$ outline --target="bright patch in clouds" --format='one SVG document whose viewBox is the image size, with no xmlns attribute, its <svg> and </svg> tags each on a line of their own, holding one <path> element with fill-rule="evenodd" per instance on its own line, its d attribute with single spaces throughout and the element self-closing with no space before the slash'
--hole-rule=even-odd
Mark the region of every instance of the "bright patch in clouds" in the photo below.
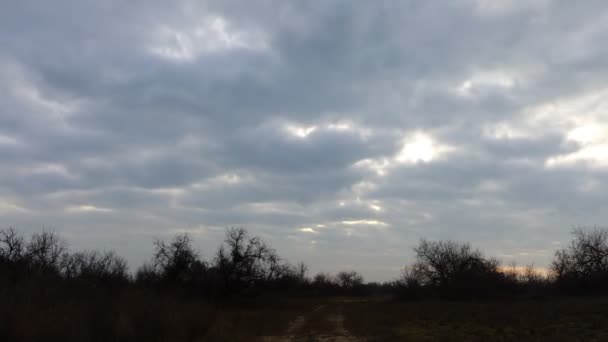
<svg viewBox="0 0 608 342">
<path fill-rule="evenodd" d="M 314 229 L 309 227 L 301 227 L 303 228 L 297 229 L 301 232 L 306 233 L 310 233 L 315 234 L 318 232 Z"/>
<path fill-rule="evenodd" d="M 577 143 L 580 148 L 575 152 L 548 157 L 545 164 L 549 167 L 573 165 L 580 162 L 587 163 L 591 166 L 608 166 L 608 90 L 604 89 L 540 106 L 536 109 L 538 125 L 551 125 L 556 129 L 562 130 L 567 140 Z"/>
<path fill-rule="evenodd" d="M 342 123 L 336 123 L 328 124 L 327 127 L 330 130 L 343 131 L 347 131 L 352 130 L 353 127 L 352 124 L 344 122 L 340 122 Z"/>
<path fill-rule="evenodd" d="M 549 158 L 546 162 L 546 165 L 550 167 L 564 165 L 569 165 L 580 162 L 589 162 L 593 165 L 603 167 L 608 166 L 608 144 L 597 144 L 590 146 L 584 147 L 576 152 Z"/>
<path fill-rule="evenodd" d="M 383 210 L 384 209 L 380 206 L 376 204 L 371 204 L 369 205 L 370 209 L 371 209 L 375 211 L 379 211 L 378 212 Z"/>
<path fill-rule="evenodd" d="M 587 123 L 572 130 L 567 134 L 567 138 L 580 144 L 581 148 L 576 152 L 565 155 L 558 156 L 548 159 L 547 164 L 549 166 L 574 163 L 580 161 L 587 161 L 599 166 L 608 166 L 608 125 L 596 123 Z"/>
<path fill-rule="evenodd" d="M 452 148 L 438 143 L 430 135 L 423 132 L 415 132 L 415 133 L 406 138 L 402 148 L 395 158 L 396 161 L 404 163 L 409 163 L 430 162 L 438 157 L 442 154 L 453 149 Z"/>
<path fill-rule="evenodd" d="M 15 212 L 24 213 L 28 210 L 10 201 L 6 200 L 1 200 L 0 198 L 0 213 L 4 213 Z"/>
<path fill-rule="evenodd" d="M 14 145 L 12 146 L 19 145 L 19 140 L 16 139 L 16 138 L 9 136 L 0 134 L 0 145 Z"/>
<path fill-rule="evenodd" d="M 608 129 L 607 125 L 598 123 L 590 122 L 577 127 L 573 129 L 567 133 L 567 139 L 572 140 L 584 145 L 596 143 L 600 142 L 605 139 L 608 135 Z"/>
<path fill-rule="evenodd" d="M 505 71 L 496 70 L 494 71 L 486 71 L 475 73 L 469 78 L 463 81 L 456 89 L 457 93 L 463 96 L 470 96 L 474 95 L 476 91 L 483 90 L 487 88 L 502 88 L 506 89 L 511 88 L 516 84 L 515 78 Z"/>
<path fill-rule="evenodd" d="M 300 138 L 306 138 L 311 134 L 317 130 L 317 126 L 302 126 L 292 125 L 292 124 L 285 127 L 288 133 L 293 136 Z"/>
<path fill-rule="evenodd" d="M 164 58 L 171 59 L 177 61 L 191 61 L 206 53 L 211 53 L 234 49 L 244 49 L 261 50 L 267 48 L 266 43 L 259 33 L 255 34 L 251 32 L 235 30 L 229 22 L 224 18 L 220 16 L 208 16 L 199 24 L 193 27 L 183 28 L 178 28 L 166 26 L 161 27 L 158 34 L 160 43 L 151 49 L 153 53 Z"/>
<path fill-rule="evenodd" d="M 113 212 L 113 210 L 108 208 L 97 207 L 92 205 L 80 205 L 76 206 L 71 206 L 66 209 L 68 212 L 73 213 L 89 213 L 93 212 L 104 213 L 108 213 Z"/>
<path fill-rule="evenodd" d="M 385 222 L 377 220 L 345 220 L 340 222 L 345 225 L 361 225 L 380 226 L 387 226 L 389 225 Z"/>
<path fill-rule="evenodd" d="M 500 123 L 490 124 L 484 125 L 483 130 L 483 136 L 493 139 L 516 139 L 529 138 L 533 136 L 533 132 L 529 129 L 517 125 L 517 123 L 501 122 Z"/>
<path fill-rule="evenodd" d="M 356 162 L 353 166 L 356 168 L 362 168 L 374 171 L 378 176 L 382 176 L 386 175 L 387 169 L 391 166 L 391 162 L 386 158 L 382 158 L 378 159 L 364 159 Z"/>
</svg>

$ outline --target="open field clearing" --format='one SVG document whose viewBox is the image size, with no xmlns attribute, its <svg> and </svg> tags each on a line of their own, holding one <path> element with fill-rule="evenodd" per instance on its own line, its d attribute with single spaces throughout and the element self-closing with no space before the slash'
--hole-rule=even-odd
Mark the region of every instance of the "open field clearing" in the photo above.
<svg viewBox="0 0 608 342">
<path fill-rule="evenodd" d="M 368 341 L 604 341 L 608 340 L 608 298 L 552 298 L 543 300 L 519 300 L 472 302 L 427 301 L 415 302 L 400 302 L 371 300 L 367 301 L 344 303 L 345 327 L 354 334 Z"/>
<path fill-rule="evenodd" d="M 120 293 L 101 291 L 79 292 L 77 288 L 72 291 L 53 287 L 41 288 L 32 284 L 17 288 L 5 287 L 0 296 L 3 304 L 0 308 L 0 339 L 4 341 L 28 341 L 51 340 L 74 341 L 256 341 L 264 342 L 305 341 L 331 341 L 344 342 L 377 341 L 608 341 L 608 297 L 549 297 L 542 299 L 487 300 L 483 301 L 401 301 L 387 298 L 365 297 L 361 298 L 335 297 L 262 296 L 214 304 L 204 300 L 183 298 L 144 291 L 127 291 Z"/>
</svg>

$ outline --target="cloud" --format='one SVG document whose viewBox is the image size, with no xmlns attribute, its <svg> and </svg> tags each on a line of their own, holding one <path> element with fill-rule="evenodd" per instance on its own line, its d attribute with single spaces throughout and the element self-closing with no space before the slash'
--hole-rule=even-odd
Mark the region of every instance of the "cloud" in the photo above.
<svg viewBox="0 0 608 342">
<path fill-rule="evenodd" d="M 115 248 L 136 266 L 151 254 L 151 239 L 183 231 L 193 232 L 205 256 L 212 256 L 226 226 L 242 225 L 263 236 L 288 259 L 308 261 L 312 270 L 333 271 L 355 265 L 370 279 L 390 279 L 413 257 L 410 248 L 421 238 L 470 240 L 489 254 L 511 256 L 522 264 L 548 265 L 557 240 L 565 243 L 572 224 L 601 224 L 607 219 L 605 204 L 607 162 L 606 59 L 607 12 L 601 0 L 579 4 L 545 0 L 527 2 L 464 0 L 449 2 L 354 2 L 338 0 L 303 2 L 182 1 L 167 3 L 66 2 L 32 6 L 26 2 L 13 3 L 0 13 L 0 212 L 4 223 L 28 232 L 52 225 L 77 248 Z"/>
</svg>

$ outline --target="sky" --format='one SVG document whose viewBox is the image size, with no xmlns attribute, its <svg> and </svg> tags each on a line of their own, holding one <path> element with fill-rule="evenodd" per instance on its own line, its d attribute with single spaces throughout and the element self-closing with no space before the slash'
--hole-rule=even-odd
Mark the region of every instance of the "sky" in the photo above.
<svg viewBox="0 0 608 342">
<path fill-rule="evenodd" d="M 243 227 L 267 241 L 285 260 L 306 262 L 312 272 L 356 269 L 368 280 L 386 281 L 398 277 L 403 266 L 413 261 L 413 250 L 420 239 L 466 241 L 504 262 L 548 267 L 556 249 L 567 246 L 573 227 L 605 224 L 608 218 L 608 7 L 604 0 L 566 1 L 551 0 L 357 1 L 336 0 L 286 1 L 181 0 L 177 1 L 3 1 L 0 14 L 0 227 L 13 227 L 26 234 L 44 229 L 60 233 L 73 249 L 111 249 L 126 257 L 134 269 L 152 255 L 154 239 L 189 232 L 203 258 L 213 258 L 227 227 Z"/>
</svg>

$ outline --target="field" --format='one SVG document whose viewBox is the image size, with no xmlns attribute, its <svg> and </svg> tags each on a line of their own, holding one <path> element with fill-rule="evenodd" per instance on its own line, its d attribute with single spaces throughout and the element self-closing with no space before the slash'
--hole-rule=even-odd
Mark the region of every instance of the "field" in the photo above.
<svg viewBox="0 0 608 342">
<path fill-rule="evenodd" d="M 242 298 L 237 301 L 219 303 L 200 298 L 135 289 L 122 289 L 118 290 L 69 288 L 48 284 L 41 286 L 21 283 L 18 287 L 0 286 L 0 341 L 251 341 L 263 336 L 281 335 L 289 324 L 304 312 L 309 312 L 319 305 L 315 300 L 269 296 L 263 296 L 251 299 Z"/>
<path fill-rule="evenodd" d="M 561 341 L 608 341 L 608 297 L 575 297 L 482 301 L 400 301 L 388 298 L 362 297 L 336 297 L 326 298 L 278 295 L 260 296 L 219 303 L 206 300 L 132 289 L 115 292 L 106 289 L 79 293 L 78 287 L 68 291 L 61 287 L 31 285 L 17 288 L 4 287 L 0 294 L 0 341 L 31 341 L 50 340 L 73 341 L 252 341 L 276 342 L 285 341 Z"/>
<path fill-rule="evenodd" d="M 287 333 L 281 338 L 266 339 L 266 341 L 604 341 L 608 340 L 608 298 L 567 298 L 536 300 L 470 302 L 397 302 L 389 300 L 340 298 L 329 300 L 306 315 L 302 315 L 287 329 Z"/>
<path fill-rule="evenodd" d="M 558 298 L 560 299 L 470 302 L 409 302 L 369 301 L 344 303 L 345 327 L 357 336 L 364 337 L 369 341 L 604 341 L 608 340 L 608 298 Z"/>
</svg>

